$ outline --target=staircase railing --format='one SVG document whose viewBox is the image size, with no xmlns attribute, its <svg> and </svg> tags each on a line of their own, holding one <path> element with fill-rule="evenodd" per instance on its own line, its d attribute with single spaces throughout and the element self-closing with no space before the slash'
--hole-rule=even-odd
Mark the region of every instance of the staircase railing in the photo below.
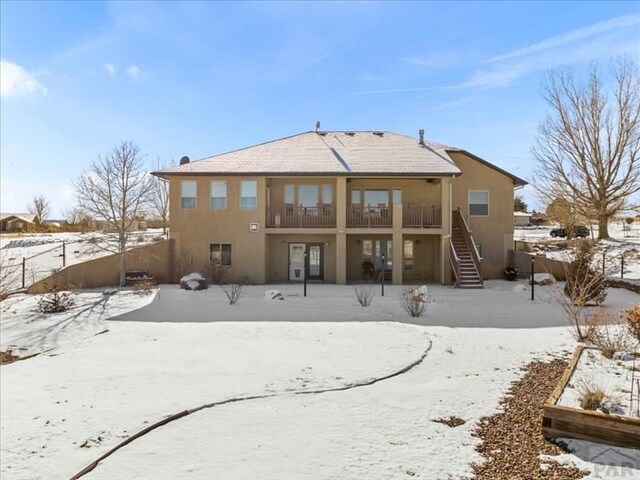
<svg viewBox="0 0 640 480">
<path fill-rule="evenodd" d="M 455 250 L 452 239 L 450 237 L 449 241 L 450 257 L 450 262 L 455 275 L 456 279 L 454 286 L 454 288 L 460 285 L 461 279 L 460 261 Z"/>
<path fill-rule="evenodd" d="M 481 272 L 481 261 L 479 253 L 475 242 L 471 233 L 472 232 L 467 223 L 461 211 L 460 206 L 454 212 L 454 214 L 457 218 L 457 222 L 459 229 L 468 248 L 479 275 L 481 284 L 483 282 Z"/>
</svg>

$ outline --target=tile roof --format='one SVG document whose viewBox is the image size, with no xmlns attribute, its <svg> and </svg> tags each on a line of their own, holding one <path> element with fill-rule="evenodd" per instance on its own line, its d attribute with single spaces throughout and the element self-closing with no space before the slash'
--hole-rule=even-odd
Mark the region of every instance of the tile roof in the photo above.
<svg viewBox="0 0 640 480">
<path fill-rule="evenodd" d="M 416 138 L 390 132 L 362 131 L 353 132 L 337 131 L 327 131 L 315 132 L 311 131 L 206 158 L 186 164 L 165 169 L 155 173 L 160 176 L 202 174 L 273 174 L 277 175 L 296 174 L 333 174 L 356 175 L 360 174 L 435 175 L 457 175 L 461 173 L 446 151 L 457 149 L 440 144 L 427 142 L 421 146 Z"/>
<path fill-rule="evenodd" d="M 34 222 L 36 216 L 35 214 L 27 213 L 0 213 L 0 220 L 5 221 L 3 220 L 8 219 L 12 217 L 16 217 L 17 218 L 27 222 L 32 223 Z"/>
</svg>

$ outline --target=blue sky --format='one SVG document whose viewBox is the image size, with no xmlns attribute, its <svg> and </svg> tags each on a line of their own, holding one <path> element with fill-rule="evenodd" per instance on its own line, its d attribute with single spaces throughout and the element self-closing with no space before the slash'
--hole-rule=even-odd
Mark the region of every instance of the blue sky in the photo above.
<svg viewBox="0 0 640 480">
<path fill-rule="evenodd" d="M 462 147 L 528 180 L 533 166 L 530 150 L 535 131 L 546 110 L 539 87 L 547 69 L 566 64 L 582 75 L 595 60 L 605 65 L 611 56 L 627 54 L 640 59 L 640 2 L 546 2 L 292 3 L 180 3 L 0 2 L 1 105 L 0 111 L 1 211 L 23 211 L 34 194 L 45 194 L 51 201 L 55 218 L 75 202 L 71 183 L 93 160 L 123 140 L 137 141 L 150 166 L 159 160 L 171 162 L 187 154 L 193 159 L 308 130 L 320 119 L 323 129 L 386 130 L 415 135 L 424 127 L 427 139 Z M 532 189 L 524 190 L 529 203 L 536 201 Z"/>
</svg>

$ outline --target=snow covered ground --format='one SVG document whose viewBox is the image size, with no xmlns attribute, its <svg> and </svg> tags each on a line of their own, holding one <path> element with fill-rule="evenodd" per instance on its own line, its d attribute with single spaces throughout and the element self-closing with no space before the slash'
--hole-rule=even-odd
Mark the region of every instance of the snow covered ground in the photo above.
<svg viewBox="0 0 640 480">
<path fill-rule="evenodd" d="M 602 268 L 603 254 L 605 255 L 605 270 L 608 275 L 619 278 L 621 271 L 621 258 L 624 254 L 624 278 L 633 279 L 640 279 L 640 222 L 635 222 L 630 226 L 626 225 L 624 231 L 621 221 L 610 223 L 609 228 L 611 239 L 600 241 L 595 248 L 596 252 L 594 260 L 598 268 Z M 550 226 L 526 227 L 514 227 L 514 239 L 538 244 L 533 250 L 550 258 L 567 261 L 571 261 L 574 250 L 574 240 L 554 239 L 548 235 L 551 229 L 558 225 L 548 225 Z M 593 226 L 593 236 L 597 239 L 598 227 Z"/>
<path fill-rule="evenodd" d="M 63 242 L 66 243 L 66 265 L 72 265 L 110 254 L 108 251 L 98 250 L 87 242 L 89 238 L 102 235 L 98 232 L 80 233 L 67 232 L 63 233 L 6 234 L 0 235 L 0 254 L 3 268 L 17 268 L 18 277 L 13 281 L 13 286 L 10 290 L 21 288 L 21 281 L 22 259 L 27 258 L 25 282 L 27 286 L 50 275 L 55 271 L 63 267 L 62 248 Z M 149 229 L 143 232 L 131 232 L 131 239 L 134 246 L 142 243 L 154 241 L 153 239 L 162 236 L 162 229 Z"/>
<path fill-rule="evenodd" d="M 163 285 L 154 299 L 120 291 L 106 303 L 119 306 L 120 311 L 108 311 L 98 320 L 94 309 L 78 310 L 71 333 L 41 342 L 38 337 L 48 335 L 50 320 L 32 315 L 33 301 L 19 298 L 8 305 L 15 313 L 0 316 L 0 336 L 33 352 L 56 346 L 42 355 L 2 367 L 0 382 L 0 470 L 3 479 L 68 478 L 129 435 L 173 413 L 212 402 L 253 395 L 268 395 L 272 397 L 237 402 L 200 411 L 156 430 L 115 453 L 87 475 L 88 479 L 139 478 L 262 478 L 266 479 L 463 478 L 471 474 L 470 463 L 483 461 L 474 448 L 478 440 L 470 435 L 481 417 L 493 413 L 511 382 L 520 376 L 519 368 L 530 360 L 572 350 L 574 344 L 560 309 L 551 302 L 548 287 L 536 288 L 536 302 L 531 302 L 524 282 L 491 281 L 484 290 L 459 290 L 441 286 L 430 286 L 434 301 L 421 319 L 413 319 L 401 310 L 398 298 L 402 288 L 387 286 L 384 298 L 377 296 L 369 308 L 358 306 L 351 287 L 310 284 L 308 298 L 303 298 L 301 285 L 247 287 L 247 295 L 232 307 L 218 288 L 194 293 Z M 425 359 L 405 373 L 374 384 L 342 391 L 302 395 L 295 392 L 350 386 L 388 375 L 418 361 L 427 352 Z M 637 301 L 637 294 L 612 288 L 605 304 L 619 309 Z M 454 429 L 432 420 L 451 415 L 462 417 L 467 423 Z M 263 301 L 265 290 L 280 289 L 285 300 Z M 95 304 L 96 292 L 80 293 L 79 303 Z M 640 456 L 637 450 L 613 449 L 619 454 Z"/>
</svg>

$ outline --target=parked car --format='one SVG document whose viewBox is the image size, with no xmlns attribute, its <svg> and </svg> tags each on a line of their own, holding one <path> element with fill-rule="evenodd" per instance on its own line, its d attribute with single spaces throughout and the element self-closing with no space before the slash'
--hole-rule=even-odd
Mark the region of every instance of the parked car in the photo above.
<svg viewBox="0 0 640 480">
<path fill-rule="evenodd" d="M 572 232 L 572 236 L 580 238 L 586 238 L 590 235 L 590 231 L 588 227 L 582 225 L 578 225 L 573 227 Z M 554 238 L 559 237 L 563 238 L 567 236 L 566 228 L 559 227 L 550 230 L 550 236 Z"/>
</svg>

